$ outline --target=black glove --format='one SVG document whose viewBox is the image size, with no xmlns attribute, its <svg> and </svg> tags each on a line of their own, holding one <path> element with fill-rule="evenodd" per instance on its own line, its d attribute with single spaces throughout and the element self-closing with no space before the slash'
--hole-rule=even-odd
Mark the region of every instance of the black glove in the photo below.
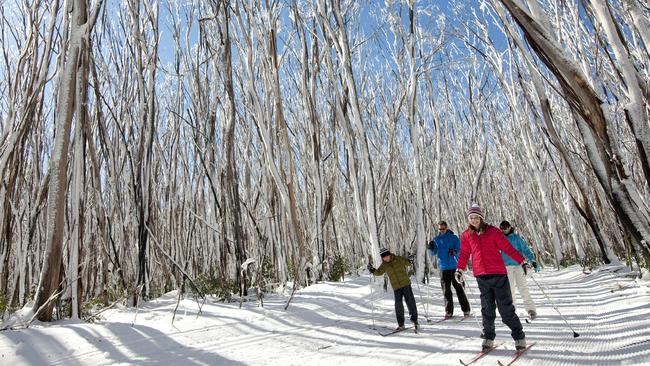
<svg viewBox="0 0 650 366">
<path fill-rule="evenodd" d="M 367 268 L 370 273 L 374 273 L 376 270 L 372 264 L 370 262 L 367 266 Z"/>
<path fill-rule="evenodd" d="M 427 249 L 433 251 L 435 247 L 434 246 L 434 241 L 430 241 L 427 246 Z"/>
<path fill-rule="evenodd" d="M 452 248 L 451 247 L 448 251 L 449 258 L 450 257 L 454 257 L 456 255 L 456 251 Z"/>
<path fill-rule="evenodd" d="M 532 266 L 534 269 L 536 273 L 538 270 L 538 265 L 536 261 L 534 259 L 532 262 Z"/>
<path fill-rule="evenodd" d="M 455 278 L 458 283 L 463 283 L 464 281 L 464 277 L 463 272 L 461 269 L 457 269 L 455 272 Z"/>
<path fill-rule="evenodd" d="M 523 261 L 521 264 L 521 266 L 523 270 L 525 275 L 527 275 L 529 270 L 530 270 L 531 266 L 530 265 L 527 261 Z"/>
</svg>

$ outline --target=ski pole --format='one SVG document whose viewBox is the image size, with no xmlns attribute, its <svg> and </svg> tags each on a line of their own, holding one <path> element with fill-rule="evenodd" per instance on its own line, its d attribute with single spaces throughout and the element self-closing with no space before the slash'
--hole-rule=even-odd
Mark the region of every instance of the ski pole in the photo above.
<svg viewBox="0 0 650 366">
<path fill-rule="evenodd" d="M 563 320 L 569 327 L 573 332 L 573 337 L 575 338 L 579 337 L 579 335 L 573 328 L 561 313 L 556 305 L 548 295 L 542 287 L 531 274 L 530 278 L 533 279 L 533 280 L 538 287 L 549 302 L 551 303 L 553 307 L 561 317 Z"/>
<path fill-rule="evenodd" d="M 371 329 L 376 329 L 375 323 L 374 320 L 374 305 L 373 290 L 373 286 L 374 274 L 370 273 L 369 281 L 370 291 L 371 312 L 371 320 L 372 324 Z M 369 253 L 368 258 L 368 263 L 372 265 L 372 257 Z"/>
<path fill-rule="evenodd" d="M 473 291 L 471 290 L 471 286 L 469 286 L 469 283 L 465 280 L 465 276 L 463 274 L 462 279 L 463 277 L 463 281 L 461 284 L 464 288 L 468 288 L 469 289 L 469 293 L 472 298 L 474 297 L 473 295 Z M 474 317 L 479 328 L 482 329 L 483 329 L 483 327 L 481 323 L 480 324 L 477 316 L 475 312 L 475 314 Z M 479 305 L 480 303 L 480 297 L 479 299 Z"/>
<path fill-rule="evenodd" d="M 431 260 L 432 264 L 432 269 L 434 280 L 435 282 L 437 279 L 437 283 L 441 285 L 440 287 L 442 291 L 442 275 L 440 271 L 440 269 L 438 265 L 438 258 L 437 254 L 433 256 Z M 432 302 L 433 304 L 433 299 Z"/>
<path fill-rule="evenodd" d="M 430 277 L 431 273 L 429 272 L 426 277 L 426 286 L 427 284 L 426 293 L 426 298 L 428 302 L 429 301 L 431 297 L 430 296 L 430 285 L 431 287 L 430 281 Z M 425 304 L 425 311 L 427 314 L 428 316 L 428 309 L 429 305 L 427 301 L 426 303 Z M 428 319 L 427 320 L 428 322 Z"/>
<path fill-rule="evenodd" d="M 423 305 L 425 315 L 424 313 L 424 315 L 427 322 L 429 322 L 428 312 L 427 309 L 426 304 L 423 298 L 421 289 L 419 283 L 419 281 L 416 274 L 414 277 L 418 290 L 419 296 L 420 294 L 421 301 Z"/>
</svg>

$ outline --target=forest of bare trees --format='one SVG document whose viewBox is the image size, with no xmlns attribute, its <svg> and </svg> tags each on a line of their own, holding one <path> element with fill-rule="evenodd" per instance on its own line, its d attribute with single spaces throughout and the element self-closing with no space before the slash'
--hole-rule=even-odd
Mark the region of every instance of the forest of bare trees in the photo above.
<svg viewBox="0 0 650 366">
<path fill-rule="evenodd" d="M 176 288 L 227 299 L 255 286 L 267 291 L 289 284 L 294 289 L 314 281 L 335 280 L 378 257 L 379 247 L 416 255 L 417 279 L 422 281 L 432 266 L 424 251 L 438 220 L 445 219 L 457 233 L 466 227 L 465 210 L 474 201 L 486 208 L 489 223 L 511 220 L 545 266 L 592 265 L 621 261 L 633 268 L 650 268 L 650 8 L 644 0 L 483 0 L 471 1 L 361 0 L 0 0 L 0 124 L 0 308 L 3 318 L 28 304 L 38 319 L 85 316 L 89 305 L 122 302 L 133 306 Z M 253 265 L 255 277 L 241 266 Z"/>
</svg>

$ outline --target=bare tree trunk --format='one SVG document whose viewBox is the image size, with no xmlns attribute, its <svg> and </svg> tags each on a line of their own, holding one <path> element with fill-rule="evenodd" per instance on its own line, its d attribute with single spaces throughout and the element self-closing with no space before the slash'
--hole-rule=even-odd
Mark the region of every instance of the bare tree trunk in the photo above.
<svg viewBox="0 0 650 366">
<path fill-rule="evenodd" d="M 309 51 L 304 21 L 301 17 L 295 0 L 292 5 L 295 26 L 300 37 L 301 53 L 300 57 L 301 67 L 300 83 L 304 113 L 308 116 L 309 123 L 307 128 L 310 141 L 309 147 L 312 159 L 309 163 L 313 177 L 315 188 L 315 204 L 313 208 L 314 217 L 313 224 L 313 235 L 311 248 L 306 248 L 312 250 L 312 270 L 317 271 L 314 274 L 317 281 L 323 279 L 323 265 L 325 261 L 325 252 L 324 227 L 332 205 L 327 205 L 326 200 L 331 204 L 331 195 L 326 197 L 323 181 L 323 171 L 321 159 L 321 142 L 320 132 L 321 124 L 316 107 L 316 90 L 317 78 L 320 67 L 318 38 L 312 39 L 312 52 L 310 65 Z"/>
<path fill-rule="evenodd" d="M 129 0 L 129 6 L 133 27 L 133 35 L 136 43 L 135 60 L 137 82 L 138 86 L 138 119 L 140 123 L 141 130 L 136 157 L 136 172 L 133 183 L 136 194 L 136 200 L 138 224 L 138 274 L 133 303 L 138 304 L 140 299 L 148 299 L 150 295 L 149 276 L 149 232 L 146 228 L 152 228 L 152 188 L 151 179 L 152 169 L 153 139 L 155 131 L 156 111 L 155 89 L 156 81 L 158 41 L 158 3 L 151 4 L 143 2 L 147 19 L 150 23 L 153 39 L 151 49 L 145 42 L 145 32 L 141 28 L 140 1 Z M 147 57 L 146 63 L 142 58 Z M 147 79 L 145 84 L 145 71 Z"/>
<path fill-rule="evenodd" d="M 47 229 L 45 256 L 33 309 L 35 313 L 43 306 L 43 310 L 36 317 L 43 322 L 51 320 L 54 303 L 49 299 L 57 290 L 61 281 L 62 246 L 64 237 L 65 197 L 67 182 L 67 166 L 70 131 L 76 103 L 81 102 L 76 100 L 76 94 L 77 82 L 79 77 L 87 78 L 87 75 L 78 75 L 81 60 L 88 51 L 88 39 L 96 20 L 102 0 L 96 1 L 92 16 L 88 19 L 86 0 L 72 0 L 72 12 L 69 16 L 69 31 L 66 43 L 66 60 L 63 64 L 57 98 L 57 111 L 56 132 L 50 164 L 51 179 L 48 192 Z M 88 68 L 80 70 L 87 73 Z"/>
<path fill-rule="evenodd" d="M 242 227 L 242 220 L 239 189 L 239 178 L 236 166 L 235 145 L 236 116 L 235 97 L 233 85 L 230 28 L 230 11 L 229 4 L 225 4 L 220 11 L 219 17 L 220 19 L 219 30 L 221 37 L 221 64 L 223 68 L 222 72 L 224 77 L 224 85 L 227 97 L 226 102 L 226 123 L 224 127 L 225 148 L 226 158 L 225 175 L 226 179 L 225 183 L 228 194 L 228 206 L 229 210 L 232 215 L 232 231 L 234 236 L 236 268 L 240 268 L 243 262 L 247 259 L 244 233 Z M 237 271 L 238 283 L 244 284 L 244 280 L 241 276 L 241 271 Z M 247 295 L 247 289 L 245 285 L 241 287 L 243 291 L 241 295 Z"/>
<path fill-rule="evenodd" d="M 427 243 L 425 238 L 423 212 L 424 214 L 424 199 L 422 177 L 422 166 L 421 129 L 420 123 L 418 119 L 418 86 L 419 80 L 417 72 L 416 51 L 415 47 L 416 37 L 416 24 L 414 4 L 414 0 L 409 0 L 409 26 L 407 52 L 409 61 L 409 73 L 407 107 L 407 117 L 409 121 L 410 129 L 411 144 L 413 147 L 413 157 L 412 161 L 413 167 L 415 197 L 416 201 L 414 205 L 415 210 L 414 214 L 416 222 L 415 228 L 416 232 L 415 246 L 417 255 L 417 260 L 416 273 L 417 281 L 421 282 L 424 277 L 425 260 Z"/>
<path fill-rule="evenodd" d="M 71 227 L 68 268 L 68 278 L 71 295 L 71 319 L 79 319 L 80 304 L 81 298 L 77 295 L 81 288 L 81 279 L 79 273 L 79 254 L 83 245 L 83 199 L 82 195 L 83 191 L 84 167 L 84 145 L 85 143 L 82 124 L 86 123 L 86 119 L 78 112 L 75 127 L 75 135 L 73 161 L 73 170 L 71 188 Z M 79 93 L 76 97 L 80 97 L 84 94 L 81 93 L 87 83 L 77 85 Z M 82 65 L 84 62 L 80 60 L 80 69 L 84 69 Z M 83 99 L 77 99 L 80 103 Z"/>
<path fill-rule="evenodd" d="M 286 155 L 286 159 L 287 169 L 282 171 L 282 176 L 287 188 L 289 213 L 290 221 L 289 221 L 291 237 L 295 242 L 298 250 L 298 257 L 294 262 L 296 272 L 294 276 L 295 280 L 293 290 L 294 292 L 298 284 L 303 283 L 304 270 L 306 262 L 306 246 L 303 229 L 299 218 L 298 205 L 296 194 L 297 189 L 295 183 L 297 177 L 293 153 L 289 138 L 287 121 L 285 120 L 280 83 L 276 28 L 278 13 L 278 9 L 275 9 L 276 3 L 269 7 L 267 3 L 267 16 L 270 23 L 269 36 L 269 57 L 271 61 L 271 78 L 275 115 L 281 144 Z"/>
<path fill-rule="evenodd" d="M 475 175 L 471 185 L 471 189 L 470 200 L 468 207 L 473 203 L 477 203 L 479 186 L 480 185 L 482 176 L 485 169 L 487 156 L 487 150 L 488 144 L 482 141 L 483 149 L 481 155 L 481 159 L 478 167 L 475 173 Z M 477 140 L 482 140 L 479 136 Z"/>
</svg>

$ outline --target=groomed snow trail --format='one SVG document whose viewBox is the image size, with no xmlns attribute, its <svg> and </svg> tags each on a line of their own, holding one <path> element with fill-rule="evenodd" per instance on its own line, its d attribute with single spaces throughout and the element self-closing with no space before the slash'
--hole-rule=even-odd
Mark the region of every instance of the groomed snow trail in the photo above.
<svg viewBox="0 0 650 366">
<path fill-rule="evenodd" d="M 321 283 L 299 291 L 288 310 L 284 312 L 285 296 L 277 295 L 266 297 L 264 309 L 255 302 L 245 302 L 241 310 L 238 303 L 214 303 L 208 300 L 197 318 L 197 304 L 188 299 L 181 301 L 173 327 L 171 321 L 176 301 L 175 292 L 148 303 L 135 315 L 134 309 L 116 309 L 103 312 L 103 320 L 94 324 L 61 322 L 50 324 L 37 324 L 26 330 L 0 332 L 0 365 L 13 365 L 315 365 L 459 365 L 459 359 L 470 359 L 480 347 L 478 318 L 457 322 L 447 321 L 427 326 L 424 316 L 438 320 L 444 313 L 438 278 L 431 278 L 431 285 L 413 285 L 422 327 L 419 334 L 407 331 L 383 338 L 372 326 L 378 329 L 395 327 L 392 291 L 384 292 L 381 279 L 374 281 L 372 294 L 368 275 L 337 283 Z M 580 337 L 573 338 L 573 333 L 533 281 L 529 280 L 530 289 L 538 308 L 538 318 L 530 324 L 523 323 L 527 339 L 538 343 L 518 361 L 515 365 L 650 365 L 650 290 L 648 281 L 634 281 L 623 268 L 608 266 L 585 275 L 576 266 L 560 271 L 548 270 L 533 275 Z M 508 330 L 497 317 L 497 341 L 506 342 L 474 365 L 491 365 L 508 361 L 515 347 Z M 468 295 L 474 314 L 480 315 L 478 292 L 474 279 L 470 277 Z M 518 300 L 518 313 L 523 314 L 523 304 Z M 422 299 L 428 303 L 426 311 Z M 370 304 L 374 300 L 374 314 Z"/>
</svg>

